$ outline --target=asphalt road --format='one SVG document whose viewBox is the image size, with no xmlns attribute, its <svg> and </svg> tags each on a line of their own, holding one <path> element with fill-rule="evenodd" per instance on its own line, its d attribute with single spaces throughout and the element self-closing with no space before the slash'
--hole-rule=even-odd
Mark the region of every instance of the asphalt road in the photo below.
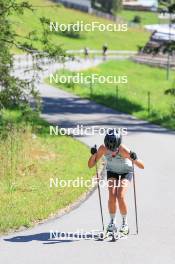
<svg viewBox="0 0 175 264">
<path fill-rule="evenodd" d="M 126 239 L 120 240 L 114 243 L 97 241 L 90 239 L 81 238 L 73 239 L 73 235 L 78 231 L 82 234 L 96 230 L 101 230 L 101 224 L 97 190 L 83 203 L 79 207 L 63 217 L 50 220 L 31 229 L 6 236 L 0 238 L 1 251 L 0 256 L 0 263 L 7 264 L 24 264 L 39 263 L 46 264 L 50 263 L 54 264 L 59 263 L 69 264 L 80 263 L 99 263 L 104 264 L 108 263 L 133 264 L 147 263 L 152 264 L 173 264 L 175 257 L 175 212 L 174 208 L 175 198 L 174 185 L 175 187 L 174 164 L 175 134 L 165 129 L 150 124 L 144 121 L 138 120 L 128 115 L 120 113 L 87 100 L 83 100 L 78 97 L 41 83 L 38 86 L 42 95 L 44 108 L 42 116 L 49 121 L 62 127 L 74 127 L 78 124 L 83 124 L 86 126 L 94 126 L 107 127 L 112 126 L 123 127 L 127 127 L 128 131 L 128 135 L 124 137 L 124 143 L 139 154 L 140 158 L 144 160 L 145 164 L 145 170 L 143 171 L 136 169 L 136 177 L 138 208 L 139 222 L 139 235 L 135 236 L 135 231 L 133 193 L 132 183 L 127 196 L 129 207 L 129 222 L 131 230 L 130 236 Z M 103 141 L 103 137 L 98 135 L 84 137 L 82 136 L 77 138 L 91 147 L 95 142 L 99 146 Z M 102 188 L 102 199 L 106 225 L 108 223 L 107 202 L 107 192 L 105 188 Z M 59 233 L 70 232 L 72 236 L 61 239 L 50 240 L 50 230 Z M 120 224 L 120 218 L 118 215 L 117 223 Z"/>
</svg>

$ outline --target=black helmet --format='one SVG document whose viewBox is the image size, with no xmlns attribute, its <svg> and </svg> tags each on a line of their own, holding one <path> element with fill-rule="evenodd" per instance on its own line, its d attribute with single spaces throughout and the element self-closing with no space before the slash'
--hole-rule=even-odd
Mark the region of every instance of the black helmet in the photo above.
<svg viewBox="0 0 175 264">
<path fill-rule="evenodd" d="M 112 130 L 109 130 L 104 139 L 104 143 L 107 149 L 111 150 L 112 151 L 116 151 L 119 147 L 121 143 L 122 139 L 122 138 L 121 134 L 116 131 L 115 129 L 110 129 Z"/>
</svg>

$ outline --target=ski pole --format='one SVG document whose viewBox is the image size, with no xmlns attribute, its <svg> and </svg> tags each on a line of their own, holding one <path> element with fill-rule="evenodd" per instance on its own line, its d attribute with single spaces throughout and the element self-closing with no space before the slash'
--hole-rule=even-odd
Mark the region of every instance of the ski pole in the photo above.
<svg viewBox="0 0 175 264">
<path fill-rule="evenodd" d="M 101 217 L 103 232 L 104 230 L 104 223 L 103 212 L 101 198 L 101 193 L 99 183 L 99 179 L 98 172 L 97 161 L 96 164 L 96 169 L 97 183 L 98 190 L 99 200 L 100 207 Z"/>
<path fill-rule="evenodd" d="M 138 230 L 139 232 L 138 227 L 138 218 L 137 207 L 137 203 L 136 190 L 136 186 L 135 173 L 134 164 L 132 161 L 133 169 L 133 184 L 134 194 L 134 198 L 135 212 L 135 217 L 136 229 L 136 233 L 138 236 Z"/>
</svg>

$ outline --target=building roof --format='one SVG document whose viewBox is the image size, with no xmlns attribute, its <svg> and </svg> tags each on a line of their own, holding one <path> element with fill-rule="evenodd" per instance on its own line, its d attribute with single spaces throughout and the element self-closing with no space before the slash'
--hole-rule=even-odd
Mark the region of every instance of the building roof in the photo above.
<svg viewBox="0 0 175 264">
<path fill-rule="evenodd" d="M 158 7 L 158 0 L 138 0 L 134 1 L 124 1 L 124 5 L 139 6 L 150 7 L 154 7 L 152 6 L 157 7 Z"/>
<path fill-rule="evenodd" d="M 91 0 L 59 0 L 59 2 L 66 2 L 72 4 L 83 6 L 86 6 L 91 7 Z"/>
</svg>

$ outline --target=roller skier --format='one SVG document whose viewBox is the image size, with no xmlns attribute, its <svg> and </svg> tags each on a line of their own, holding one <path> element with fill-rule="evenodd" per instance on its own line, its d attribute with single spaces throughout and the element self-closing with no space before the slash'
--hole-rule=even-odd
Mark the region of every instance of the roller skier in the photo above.
<svg viewBox="0 0 175 264">
<path fill-rule="evenodd" d="M 110 217 L 109 223 L 107 227 L 107 233 L 111 233 L 113 234 L 119 232 L 124 235 L 129 235 L 129 228 L 127 218 L 128 211 L 127 204 L 125 197 L 129 184 L 132 180 L 134 171 L 133 170 L 133 166 L 136 165 L 139 169 L 144 169 L 144 165 L 142 161 L 138 158 L 136 153 L 132 151 L 122 144 L 122 138 L 121 134 L 114 129 L 110 129 L 105 136 L 104 140 L 104 144 L 100 146 L 98 151 L 96 147 L 91 148 L 91 156 L 89 159 L 88 164 L 89 168 L 94 167 L 99 160 L 103 157 L 105 158 L 106 162 L 107 177 L 109 198 L 108 199 L 108 209 Z M 119 228 L 117 227 L 116 222 L 116 216 L 117 208 L 118 206 L 121 216 L 121 224 Z"/>
</svg>

